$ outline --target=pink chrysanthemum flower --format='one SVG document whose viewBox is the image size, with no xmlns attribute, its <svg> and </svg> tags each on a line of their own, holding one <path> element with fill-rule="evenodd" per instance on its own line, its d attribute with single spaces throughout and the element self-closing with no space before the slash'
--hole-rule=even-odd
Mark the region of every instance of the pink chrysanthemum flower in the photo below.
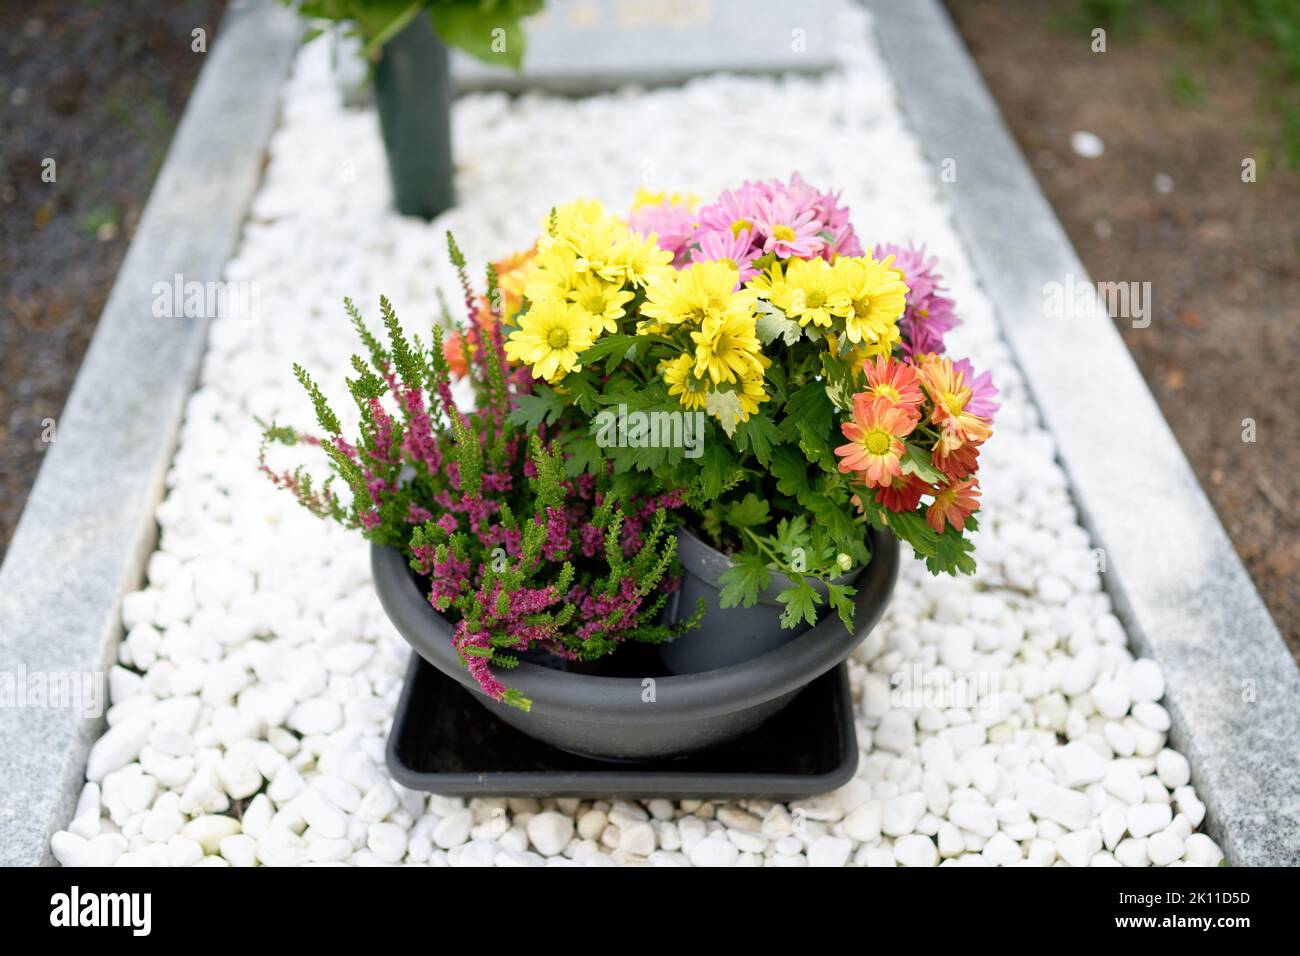
<svg viewBox="0 0 1300 956">
<path fill-rule="evenodd" d="M 628 218 L 628 224 L 632 231 L 643 235 L 656 234 L 659 247 L 672 253 L 676 265 L 681 266 L 686 260 L 685 250 L 697 227 L 697 217 L 686 204 L 665 201 L 659 204 L 645 206 L 633 211 Z"/>
<path fill-rule="evenodd" d="M 751 265 L 758 252 L 752 241 L 752 233 L 745 229 L 734 235 L 730 229 L 724 230 L 713 230 L 699 234 L 690 252 L 692 262 L 711 261 L 721 261 L 736 268 L 739 274 L 737 288 L 759 272 Z"/>
<path fill-rule="evenodd" d="M 976 377 L 969 359 L 964 358 L 954 362 L 954 370 L 960 373 L 972 389 L 972 396 L 965 406 L 969 411 L 987 420 L 991 423 L 995 412 L 1000 408 L 1000 403 L 993 401 L 999 390 L 993 385 L 991 373 L 987 371 Z"/>
<path fill-rule="evenodd" d="M 702 230 L 713 231 L 729 231 L 733 236 L 747 230 L 754 237 L 754 220 L 759 211 L 758 203 L 766 195 L 758 185 L 747 182 L 738 189 L 724 191 L 715 202 L 700 209 L 699 222 Z"/>
<path fill-rule="evenodd" d="M 816 209 L 818 203 L 824 197 L 817 190 L 806 182 L 798 172 L 793 172 L 788 183 L 775 178 L 762 185 L 768 199 L 788 199 L 798 209 Z"/>
<path fill-rule="evenodd" d="M 793 257 L 808 259 L 819 255 L 825 246 L 825 241 L 820 234 L 822 226 L 813 208 L 801 207 L 789 197 L 781 197 L 771 200 L 760 200 L 755 222 L 755 229 L 762 243 L 763 253 L 773 253 L 781 259 Z"/>
<path fill-rule="evenodd" d="M 818 195 L 815 208 L 824 224 L 824 231 L 830 233 L 831 237 L 823 251 L 823 256 L 831 262 L 837 256 L 859 257 L 863 255 L 863 249 L 850 221 L 850 211 L 848 207 L 839 205 L 839 193 L 829 191 Z"/>
<path fill-rule="evenodd" d="M 881 260 L 890 255 L 894 256 L 893 267 L 901 273 L 909 289 L 905 312 L 899 324 L 905 354 L 943 353 L 943 334 L 960 323 L 953 310 L 953 301 L 943 294 L 942 277 L 937 271 L 937 258 L 926 256 L 925 247 L 909 246 L 905 248 L 894 244 L 876 245 L 875 258 Z"/>
</svg>

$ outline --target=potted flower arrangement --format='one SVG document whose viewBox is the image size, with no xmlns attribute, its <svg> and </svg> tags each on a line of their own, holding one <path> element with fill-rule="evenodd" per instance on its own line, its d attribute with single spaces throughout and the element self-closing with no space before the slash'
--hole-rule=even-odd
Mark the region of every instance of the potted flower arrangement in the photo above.
<svg viewBox="0 0 1300 956">
<path fill-rule="evenodd" d="M 397 206 L 400 213 L 431 219 L 454 204 L 449 107 L 451 99 L 447 47 L 456 47 L 489 64 L 520 68 L 525 42 L 520 20 L 541 10 L 542 0 L 298 0 L 297 6 L 306 17 L 350 23 L 350 33 L 362 42 L 364 55 L 374 64 L 374 81 L 382 132 Z"/>
<path fill-rule="evenodd" d="M 360 530 L 370 540 L 377 591 L 392 621 L 421 654 L 524 732 L 578 753 L 635 759 L 684 752 L 729 739 L 759 724 L 847 655 L 882 615 L 895 578 L 901 539 L 936 573 L 970 572 L 979 493 L 974 472 L 996 408 L 989 379 L 942 355 L 942 334 L 956 322 L 933 262 L 922 250 L 881 247 L 866 255 L 836 195 L 816 192 L 796 176 L 788 182 L 748 183 L 698 210 L 688 198 L 642 195 L 626 220 L 587 200 L 555 208 L 533 249 L 489 268 L 486 295 L 476 296 L 449 235 L 470 319 L 460 328 L 408 340 L 386 300 L 380 302 L 388 343 L 380 344 L 350 302 L 346 306 L 369 357 L 355 357 L 349 386 L 360 424 L 354 440 L 306 370 L 294 367 L 316 410 L 320 437 L 267 425 L 267 442 L 318 444 L 332 463 L 332 478 L 318 486 L 303 469 L 265 471 L 314 512 Z M 628 678 L 602 665 L 634 645 L 660 652 L 659 663 L 639 657 Z M 340 480 L 352 493 L 347 504 L 335 489 Z"/>
<path fill-rule="evenodd" d="M 762 654 L 811 628 L 828 607 L 852 630 L 854 578 L 872 558 L 867 529 L 887 530 L 908 543 L 934 573 L 972 572 L 979 446 L 990 436 L 994 390 L 988 376 L 943 356 L 943 334 L 957 322 L 932 260 L 920 249 L 880 246 L 866 256 L 838 196 L 816 191 L 796 175 L 788 182 L 747 183 L 697 211 L 688 197 L 643 194 L 625 222 L 594 202 L 559 207 L 538 241 L 522 278 L 524 305 L 512 319 L 505 345 L 506 356 L 530 366 L 534 383 L 510 418 L 523 427 L 552 426 L 572 471 L 612 462 L 615 485 L 627 494 L 684 488 L 678 555 L 686 567 L 680 596 L 707 604 L 702 632 L 664 648 L 665 661 L 678 674 L 724 666 Z"/>
</svg>

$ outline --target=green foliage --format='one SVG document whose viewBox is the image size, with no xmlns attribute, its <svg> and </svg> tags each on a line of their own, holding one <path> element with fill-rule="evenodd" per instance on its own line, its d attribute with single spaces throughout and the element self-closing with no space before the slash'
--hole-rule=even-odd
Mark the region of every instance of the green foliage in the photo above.
<svg viewBox="0 0 1300 956">
<path fill-rule="evenodd" d="M 780 619 L 784 628 L 792 628 L 805 621 L 810 627 L 816 624 L 818 618 L 817 607 L 821 601 L 821 597 L 808 582 L 803 575 L 796 577 L 792 586 L 783 590 L 778 594 L 777 599 L 785 607 Z"/>
<path fill-rule="evenodd" d="M 744 551 L 733 557 L 731 566 L 723 573 L 720 580 L 723 586 L 720 596 L 720 605 L 723 609 L 738 606 L 752 607 L 756 602 L 759 595 L 768 587 L 770 575 L 766 557 L 757 551 Z"/>
<path fill-rule="evenodd" d="M 295 0 L 283 0 L 286 4 L 295 6 L 308 18 L 350 23 L 352 31 L 363 40 L 367 57 L 376 58 L 384 45 L 420 15 L 426 15 L 443 43 L 462 50 L 490 65 L 504 65 L 516 70 L 520 68 L 526 40 L 520 22 L 522 18 L 536 14 L 542 9 L 543 0 Z"/>
</svg>

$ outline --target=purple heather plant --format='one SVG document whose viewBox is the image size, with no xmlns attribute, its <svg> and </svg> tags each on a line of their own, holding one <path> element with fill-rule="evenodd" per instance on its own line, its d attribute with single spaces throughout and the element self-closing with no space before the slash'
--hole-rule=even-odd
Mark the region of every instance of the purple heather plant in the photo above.
<svg viewBox="0 0 1300 956">
<path fill-rule="evenodd" d="M 667 600 L 679 584 L 673 512 L 683 504 L 679 493 L 641 497 L 615 492 L 610 482 L 590 472 L 568 477 L 563 452 L 547 443 L 544 425 L 528 438 L 507 420 L 519 396 L 532 390 L 527 370 L 512 370 L 505 361 L 498 321 L 486 335 L 473 318 L 478 305 L 466 277 L 464 260 L 449 233 L 448 240 L 471 316 L 467 328 L 476 408 L 460 409 L 453 398 L 440 328 L 434 327 L 430 346 L 407 338 L 386 297 L 379 302 L 389 345 L 379 343 L 350 299 L 344 306 L 370 358 L 353 357 L 348 389 L 360 412 L 360 433 L 353 441 L 343 437 L 341 422 L 308 372 L 295 364 L 293 372 L 310 397 L 323 436 L 310 436 L 282 426 L 265 425 L 260 468 L 314 513 L 359 531 L 372 542 L 401 549 L 428 590 L 430 604 L 454 625 L 454 643 L 463 662 L 486 695 L 527 711 L 531 702 L 499 680 L 492 669 L 517 667 L 520 653 L 537 648 L 568 660 L 592 660 L 613 652 L 626 641 L 661 643 L 698 626 L 702 611 L 669 627 L 659 623 Z M 277 472 L 265 463 L 268 443 L 320 446 L 329 459 L 333 475 L 318 486 L 303 467 Z M 346 505 L 334 489 L 337 479 L 351 490 L 351 502 Z M 489 302 L 497 302 L 495 272 L 488 269 Z"/>
</svg>

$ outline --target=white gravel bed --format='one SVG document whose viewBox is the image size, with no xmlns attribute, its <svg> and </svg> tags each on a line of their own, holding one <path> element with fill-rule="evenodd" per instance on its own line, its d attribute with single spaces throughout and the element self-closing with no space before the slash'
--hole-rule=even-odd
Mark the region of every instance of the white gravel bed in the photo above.
<svg viewBox="0 0 1300 956">
<path fill-rule="evenodd" d="M 1131 656 L 1046 434 L 947 219 L 938 168 L 926 162 L 902 120 L 863 13 L 846 9 L 841 36 L 845 71 L 820 79 L 707 78 L 682 88 L 585 98 L 471 96 L 456 102 L 454 124 L 461 207 L 429 226 L 388 213 L 386 171 L 374 112 L 345 111 L 329 76 L 327 47 L 311 44 L 299 56 L 266 176 L 227 279 L 259 282 L 261 320 L 218 319 L 157 516 L 162 532 L 144 589 L 126 598 L 120 664 L 111 671 L 109 729 L 93 747 L 76 816 L 51 842 L 63 864 L 170 865 L 282 864 L 895 866 L 972 865 L 1217 865 L 1223 854 L 1198 828 L 1205 816 L 1183 756 L 1169 749 L 1160 666 Z M 308 515 L 256 471 L 257 415 L 311 428 L 311 409 L 289 371 L 294 360 L 317 372 L 328 394 L 342 397 L 347 358 L 356 347 L 339 302 L 349 294 L 373 316 L 383 291 L 411 329 L 426 328 L 437 313 L 436 285 L 458 302 L 441 235 L 451 227 L 474 262 L 527 246 L 551 204 L 588 194 L 624 209 L 639 183 L 712 195 L 747 178 L 786 176 L 796 169 L 818 187 L 842 187 L 863 240 L 924 241 L 939 256 L 965 324 L 949 337 L 949 351 L 993 372 L 1003 404 L 980 464 L 984 501 L 976 577 L 937 580 L 908 558 L 888 614 L 850 661 L 861 755 L 858 777 L 838 792 L 795 804 L 447 798 L 404 790 L 386 775 L 383 750 L 409 653 L 372 594 L 365 542 Z M 973 704 L 935 691 L 945 675 L 968 675 L 981 695 Z M 927 694 L 890 686 L 897 677 L 927 681 Z"/>
</svg>

